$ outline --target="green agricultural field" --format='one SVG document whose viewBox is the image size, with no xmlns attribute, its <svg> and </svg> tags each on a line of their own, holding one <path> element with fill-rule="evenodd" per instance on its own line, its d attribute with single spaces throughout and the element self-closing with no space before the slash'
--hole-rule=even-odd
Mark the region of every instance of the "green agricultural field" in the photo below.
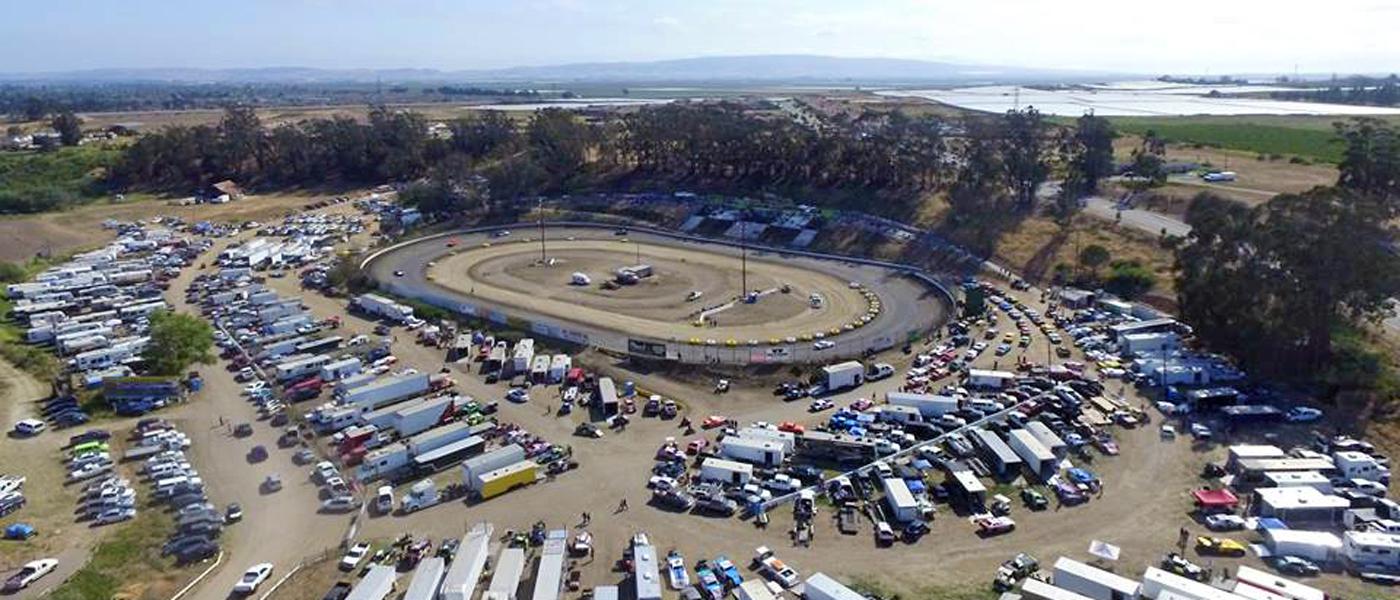
<svg viewBox="0 0 1400 600">
<path fill-rule="evenodd" d="M 1141 135 L 1151 130 L 1173 143 L 1198 144 L 1261 154 L 1274 154 L 1332 163 L 1340 162 L 1343 145 L 1336 140 L 1333 125 L 1344 117 L 1316 116 L 1191 116 L 1187 117 L 1109 117 L 1116 129 L 1123 133 Z M 1391 122 L 1400 124 L 1400 118 L 1388 117 Z"/>
<path fill-rule="evenodd" d="M 63 148 L 50 152 L 0 152 L 0 214 L 33 213 L 65 208 L 100 197 L 105 193 L 101 180 L 104 173 L 120 158 L 121 150 L 110 147 L 87 145 L 78 147 Z"/>
</svg>

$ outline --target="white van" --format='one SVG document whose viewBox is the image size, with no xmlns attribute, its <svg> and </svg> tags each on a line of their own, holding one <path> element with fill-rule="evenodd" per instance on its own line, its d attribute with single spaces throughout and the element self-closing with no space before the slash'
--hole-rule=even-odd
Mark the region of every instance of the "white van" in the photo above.
<svg viewBox="0 0 1400 600">
<path fill-rule="evenodd" d="M 387 515 L 391 513 L 393 509 L 393 491 L 391 486 L 385 485 L 378 488 L 375 504 L 376 511 L 382 515 Z"/>
</svg>

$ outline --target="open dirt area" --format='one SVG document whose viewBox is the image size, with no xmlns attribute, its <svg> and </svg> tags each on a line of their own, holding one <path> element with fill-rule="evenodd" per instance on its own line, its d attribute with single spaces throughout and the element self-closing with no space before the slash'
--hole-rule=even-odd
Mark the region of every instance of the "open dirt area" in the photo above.
<svg viewBox="0 0 1400 600">
<path fill-rule="evenodd" d="M 762 292 L 759 300 L 752 304 L 738 303 L 712 314 L 710 327 L 698 328 L 693 324 L 703 310 L 730 305 L 740 296 L 741 276 L 737 257 L 687 248 L 619 241 L 578 240 L 548 243 L 548 255 L 557 261 L 552 265 L 539 265 L 538 245 L 525 243 L 507 243 L 462 251 L 428 268 L 429 277 L 443 287 L 494 302 L 655 338 L 681 340 L 696 336 L 719 339 L 764 340 L 839 329 L 865 315 L 868 304 L 865 296 L 834 276 L 752 256 L 748 261 L 748 288 Z M 639 255 L 643 264 L 652 265 L 655 275 L 612 291 L 600 287 L 620 267 L 636 265 Z M 590 285 L 570 285 L 570 276 L 579 271 L 591 277 Z M 822 308 L 812 308 L 807 298 L 814 293 L 823 297 Z M 686 300 L 691 292 L 701 292 L 699 299 Z M 784 284 L 791 286 L 788 294 L 779 290 Z"/>
<path fill-rule="evenodd" d="M 123 221 L 139 220 L 161 215 L 179 216 L 187 221 L 201 220 L 222 221 L 267 220 L 299 212 L 305 204 L 344 193 L 336 191 L 247 195 L 244 199 L 221 205 L 178 206 L 170 200 L 141 196 L 122 202 L 99 202 L 64 211 L 31 215 L 0 217 L 0 260 L 23 261 L 40 254 L 60 256 L 103 244 L 114 238 L 113 231 L 102 229 L 101 224 L 108 219 Z"/>
<path fill-rule="evenodd" d="M 1217 170 L 1235 171 L 1238 177 L 1236 181 L 1217 183 L 1205 182 L 1194 174 L 1169 177 L 1167 184 L 1152 191 L 1176 201 L 1167 203 L 1156 209 L 1177 214 L 1185 211 L 1188 200 L 1205 190 L 1251 205 L 1261 203 L 1280 193 L 1298 193 L 1315 187 L 1335 184 L 1338 176 L 1336 166 L 1327 163 L 1297 164 L 1285 159 L 1260 159 L 1258 153 L 1183 144 L 1168 144 L 1166 152 L 1167 161 L 1195 162 Z M 1130 152 L 1141 145 L 1141 137 L 1125 135 L 1115 141 L 1115 158 L 1120 161 L 1130 161 Z"/>
</svg>

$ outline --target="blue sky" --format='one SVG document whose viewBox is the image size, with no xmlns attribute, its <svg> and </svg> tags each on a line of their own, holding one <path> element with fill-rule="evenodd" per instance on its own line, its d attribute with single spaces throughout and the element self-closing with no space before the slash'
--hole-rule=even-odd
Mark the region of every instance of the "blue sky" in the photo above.
<svg viewBox="0 0 1400 600">
<path fill-rule="evenodd" d="M 246 67 L 279 66 L 464 69 L 593 61 L 648 60 L 699 56 L 790 53 L 909 58 L 1018 66 L 1171 72 L 1310 71 L 1400 71 L 1400 38 L 1392 30 L 1400 20 L 1400 0 L 1332 0 L 1304 3 L 1299 0 L 1171 0 L 1165 3 L 1117 0 L 505 0 L 13 0 L 3 9 L 7 25 L 0 36 L 0 72 L 26 72 L 111 67 Z"/>
</svg>

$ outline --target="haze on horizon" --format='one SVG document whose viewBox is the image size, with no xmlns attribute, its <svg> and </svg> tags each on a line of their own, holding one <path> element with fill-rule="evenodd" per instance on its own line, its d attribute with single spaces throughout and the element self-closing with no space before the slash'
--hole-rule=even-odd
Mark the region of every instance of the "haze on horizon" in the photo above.
<svg viewBox="0 0 1400 600">
<path fill-rule="evenodd" d="M 49 0 L 19 2 L 6 7 L 7 31 L 0 39 L 0 73 L 27 73 L 107 68 L 227 68 L 289 66 L 341 69 L 433 68 L 451 70 L 612 61 L 643 61 L 723 55 L 799 54 L 916 59 L 1003 66 L 1154 73 L 1351 73 L 1400 71 L 1400 38 L 1392 32 L 1400 17 L 1400 3 L 1393 0 L 1336 0 L 1296 7 L 1273 0 L 1180 0 L 1170 3 L 1136 3 L 1117 0 L 1068 0 L 1047 11 L 1044 0 L 991 0 L 973 3 L 950 0 L 701 0 L 522 0 L 514 3 L 479 0 L 124 0 Z"/>
</svg>

